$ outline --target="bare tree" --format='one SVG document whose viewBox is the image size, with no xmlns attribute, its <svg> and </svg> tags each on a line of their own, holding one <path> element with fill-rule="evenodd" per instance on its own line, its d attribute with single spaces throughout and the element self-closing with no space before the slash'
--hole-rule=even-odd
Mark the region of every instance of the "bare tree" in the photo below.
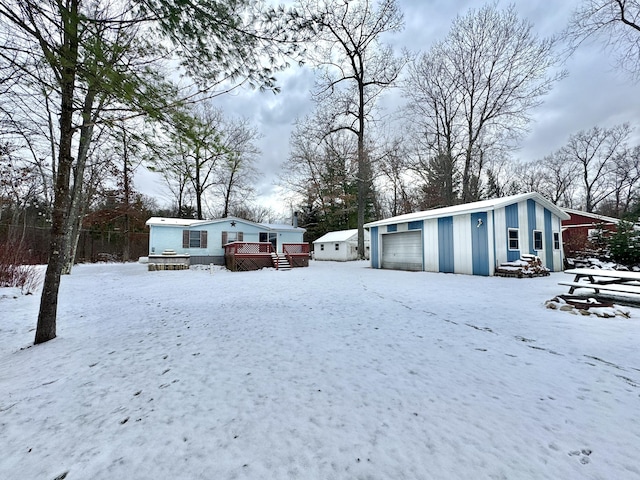
<svg viewBox="0 0 640 480">
<path fill-rule="evenodd" d="M 357 141 L 349 132 L 339 131 L 331 135 L 325 135 L 322 129 L 318 129 L 315 116 L 298 122 L 291 138 L 291 153 L 284 166 L 284 173 L 281 178 L 282 184 L 305 200 L 304 209 L 308 212 L 315 212 L 317 226 L 316 230 L 323 234 L 331 230 L 355 228 L 357 224 L 358 201 L 357 196 Z"/>
<path fill-rule="evenodd" d="M 461 158 L 459 118 L 462 105 L 457 89 L 456 74 L 450 69 L 451 65 L 441 61 L 436 52 L 433 50 L 410 64 L 408 78 L 404 85 L 404 89 L 408 102 L 405 108 L 409 120 L 407 129 L 412 137 L 414 147 L 412 167 L 423 180 L 424 201 L 422 207 L 446 206 L 455 204 L 458 198 L 459 168 L 458 162 Z"/>
<path fill-rule="evenodd" d="M 358 250 L 360 258 L 364 258 L 364 226 L 367 201 L 371 195 L 372 178 L 371 163 L 366 151 L 366 129 L 377 99 L 383 91 L 395 82 L 405 61 L 394 57 L 392 49 L 380 43 L 382 34 L 399 31 L 403 26 L 403 16 L 395 0 L 380 0 L 375 6 L 373 0 L 326 0 L 319 2 L 315 0 L 298 0 L 298 7 L 317 32 L 317 48 L 314 59 L 323 72 L 315 93 L 316 101 L 324 104 L 328 114 L 327 134 L 341 130 L 351 131 L 357 138 L 357 149 L 358 171 L 357 176 L 358 194 Z"/>
<path fill-rule="evenodd" d="M 259 174 L 254 166 L 260 152 L 255 143 L 260 136 L 259 132 L 251 125 L 247 119 L 228 119 L 224 122 L 222 136 L 222 145 L 225 153 L 219 165 L 217 177 L 218 181 L 218 189 L 223 200 L 222 213 L 223 218 L 227 217 L 232 210 L 238 210 L 249 203 L 254 193 L 253 184 Z"/>
<path fill-rule="evenodd" d="M 620 218 L 630 212 L 632 206 L 637 203 L 640 198 L 640 192 L 638 189 L 640 186 L 640 144 L 632 148 L 626 148 L 614 158 L 614 167 L 612 172 L 614 185 L 613 197 L 609 203 L 611 204 L 610 214 L 615 217 Z"/>
<path fill-rule="evenodd" d="M 481 193 L 480 182 L 482 171 L 493 152 L 511 144 L 525 132 L 530 119 L 531 110 L 542 102 L 543 97 L 565 72 L 551 72 L 559 62 L 554 52 L 556 39 L 539 39 L 533 32 L 531 24 L 518 18 L 514 5 L 500 11 L 494 3 L 456 18 L 447 37 L 436 44 L 414 64 L 406 89 L 414 105 L 412 109 L 426 139 L 426 145 L 437 155 L 444 154 L 457 165 L 461 173 L 461 201 L 466 202 L 478 199 Z"/>
<path fill-rule="evenodd" d="M 604 46 L 614 54 L 619 67 L 628 73 L 633 81 L 640 81 L 640 0 L 582 0 L 578 8 L 574 11 L 564 35 L 572 50 L 576 49 L 582 42 L 589 38 L 598 37 L 604 41 Z"/>
<path fill-rule="evenodd" d="M 72 174 L 83 167 L 81 162 L 91 144 L 97 106 L 109 106 L 101 120 L 123 119 L 133 115 L 148 115 L 156 119 L 175 106 L 177 91 L 164 76 L 161 60 L 171 57 L 178 59 L 183 72 L 198 80 L 198 86 L 212 90 L 227 80 L 252 82 L 261 87 L 275 89 L 274 69 L 285 65 L 280 54 L 286 49 L 296 48 L 289 35 L 282 11 L 258 12 L 254 2 L 239 4 L 233 1 L 125 0 L 117 2 L 98 2 L 90 0 L 0 0 L 0 57 L 10 71 L 19 71 L 27 75 L 34 96 L 53 92 L 51 99 L 57 119 L 54 123 L 56 139 L 53 151 L 54 189 L 49 260 L 45 277 L 34 343 L 46 342 L 56 336 L 57 305 L 60 277 L 69 240 L 67 234 L 70 218 Z"/>
<path fill-rule="evenodd" d="M 383 149 L 382 157 L 377 161 L 377 168 L 381 174 L 377 177 L 382 185 L 379 190 L 379 195 L 386 208 L 388 215 L 393 216 L 412 212 L 415 205 L 415 188 L 412 187 L 413 177 L 409 169 L 408 159 L 409 154 L 403 138 L 395 138 L 387 142 Z"/>
<path fill-rule="evenodd" d="M 615 168 L 615 160 L 624 150 L 632 128 L 626 123 L 609 128 L 595 127 L 588 130 L 579 132 L 570 136 L 567 143 L 557 154 L 557 161 L 569 163 L 580 176 L 584 209 L 588 212 L 594 212 L 597 206 L 615 192 L 611 175 Z"/>
</svg>

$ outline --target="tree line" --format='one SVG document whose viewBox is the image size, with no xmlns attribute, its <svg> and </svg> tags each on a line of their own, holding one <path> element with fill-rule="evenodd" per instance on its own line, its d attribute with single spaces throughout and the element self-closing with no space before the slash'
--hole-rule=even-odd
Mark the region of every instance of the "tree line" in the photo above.
<svg viewBox="0 0 640 480">
<path fill-rule="evenodd" d="M 124 232 L 134 231 L 140 212 L 149 213 L 154 205 L 135 190 L 132 178 L 136 168 L 150 168 L 160 173 L 173 197 L 173 214 L 198 218 L 235 214 L 257 220 L 269 214 L 252 202 L 259 130 L 246 119 L 228 117 L 215 107 L 215 99 L 245 85 L 278 93 L 275 75 L 293 62 L 307 62 L 317 70 L 313 115 L 297 121 L 282 179 L 312 236 L 337 228 L 358 228 L 360 252 L 364 253 L 363 223 L 381 216 L 458 203 L 522 190 L 539 189 L 559 203 L 594 209 L 614 204 L 622 213 L 635 209 L 637 147 L 628 145 L 632 127 L 628 124 L 576 133 L 561 150 L 531 164 L 510 162 L 510 152 L 525 133 L 533 110 L 563 75 L 559 45 L 577 46 L 586 37 L 605 34 L 607 42 L 632 45 L 618 61 L 637 78 L 637 1 L 583 2 L 562 36 L 539 39 L 530 23 L 518 18 L 514 6 L 501 9 L 494 3 L 457 16 L 447 36 L 422 53 L 396 51 L 383 41 L 402 29 L 405 22 L 397 0 L 298 0 L 289 7 L 273 7 L 254 0 L 114 0 L 0 0 L 0 195 L 3 219 L 8 214 L 14 226 L 30 219 L 48 230 L 49 244 L 35 343 L 55 338 L 57 301 L 61 275 L 71 271 L 84 221 L 90 216 L 117 223 Z M 401 86 L 408 103 L 393 126 L 382 121 L 378 104 L 386 91 Z M 124 240 L 123 257 L 129 257 L 131 244 Z"/>
<path fill-rule="evenodd" d="M 355 216 L 356 209 L 364 207 L 367 220 L 536 190 L 558 205 L 619 217 L 639 215 L 640 146 L 634 143 L 634 124 L 596 126 L 570 135 L 562 147 L 541 158 L 517 160 L 515 154 L 530 125 L 533 111 L 567 72 L 562 68 L 567 55 L 588 37 L 599 35 L 616 51 L 626 52 L 617 63 L 636 81 L 640 65 L 640 32 L 633 21 L 640 11 L 638 2 L 583 2 L 574 13 L 567 28 L 554 37 L 542 38 L 535 34 L 533 24 L 518 17 L 515 7 L 488 4 L 455 17 L 446 36 L 421 53 L 402 52 L 394 56 L 391 51 L 376 47 L 377 57 L 366 56 L 365 71 L 369 78 L 394 81 L 368 85 L 367 111 L 354 116 L 358 79 L 349 56 L 358 49 L 348 46 L 341 58 L 334 47 L 329 55 L 318 49 L 325 59 L 314 94 L 315 108 L 310 116 L 298 120 L 291 139 L 291 153 L 281 175 L 282 185 L 296 192 L 303 222 L 316 238 L 327 231 L 360 227 Z M 364 142 L 367 165 L 364 176 L 356 164 L 358 153 L 355 135 L 344 135 L 356 118 L 363 118 L 369 131 Z M 377 99 L 388 86 L 401 90 L 405 105 L 391 114 L 375 109 Z M 350 19 L 354 33 L 364 31 L 365 17 L 356 21 L 334 9 L 341 20 Z M 355 194 L 360 181 L 367 185 L 366 194 Z M 395 2 L 379 2 L 381 12 L 384 6 Z M 332 35 L 340 35 L 339 29 L 331 29 Z"/>
</svg>

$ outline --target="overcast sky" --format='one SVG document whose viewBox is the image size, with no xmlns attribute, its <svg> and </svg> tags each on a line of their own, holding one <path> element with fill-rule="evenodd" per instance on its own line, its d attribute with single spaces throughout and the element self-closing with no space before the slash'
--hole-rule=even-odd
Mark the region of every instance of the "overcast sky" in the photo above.
<svg viewBox="0 0 640 480">
<path fill-rule="evenodd" d="M 570 75 L 557 84 L 541 106 L 534 110 L 530 133 L 523 139 L 520 149 L 512 156 L 526 160 L 534 160 L 551 153 L 563 145 L 571 134 L 595 126 L 609 127 L 626 121 L 636 127 L 634 142 L 640 143 L 640 124 L 637 120 L 640 112 L 639 85 L 633 85 L 629 79 L 615 69 L 610 52 L 603 50 L 603 42 L 595 40 L 582 45 L 564 66 Z M 258 165 L 260 180 L 256 186 L 259 196 L 258 201 L 285 215 L 289 208 L 276 184 L 281 165 L 288 155 L 290 134 L 294 121 L 312 112 L 313 106 L 310 97 L 314 76 L 312 68 L 296 66 L 278 75 L 282 92 L 277 94 L 244 90 L 217 100 L 218 105 L 231 115 L 247 117 L 261 132 L 263 137 L 259 145 L 262 155 Z M 406 47 L 415 52 L 426 52 L 434 42 L 446 36 L 456 15 L 463 15 L 471 8 L 480 8 L 485 2 L 470 0 L 397 0 L 405 18 L 405 30 L 387 39 L 397 48 Z M 547 36 L 557 34 L 565 27 L 572 12 L 580 2 L 576 0 L 515 0 L 516 9 L 521 17 L 531 22 L 537 36 Z M 143 192 L 157 197 L 161 203 L 170 201 L 159 180 L 146 176 L 137 183 Z M 386 107 L 381 115 L 388 115 L 404 101 L 398 91 L 390 92 L 381 103 Z M 503 9 L 512 2 L 500 1 L 498 5 Z"/>
</svg>

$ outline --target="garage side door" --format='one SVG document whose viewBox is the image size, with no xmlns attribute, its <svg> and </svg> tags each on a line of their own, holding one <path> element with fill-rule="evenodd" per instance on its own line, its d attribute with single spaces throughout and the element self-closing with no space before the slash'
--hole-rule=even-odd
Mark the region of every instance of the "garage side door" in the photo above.
<svg viewBox="0 0 640 480">
<path fill-rule="evenodd" d="M 420 230 L 395 233 L 382 235 L 382 268 L 387 269 L 419 271 L 423 270 L 422 234 Z"/>
</svg>

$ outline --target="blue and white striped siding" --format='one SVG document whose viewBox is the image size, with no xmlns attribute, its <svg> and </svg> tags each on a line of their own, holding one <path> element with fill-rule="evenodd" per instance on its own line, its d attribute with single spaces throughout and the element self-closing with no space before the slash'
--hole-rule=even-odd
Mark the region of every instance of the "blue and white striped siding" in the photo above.
<svg viewBox="0 0 640 480">
<path fill-rule="evenodd" d="M 380 242 L 380 238 L 378 234 L 380 227 L 375 226 L 370 229 L 370 260 L 372 268 L 380 268 L 380 253 L 379 248 Z"/>
<path fill-rule="evenodd" d="M 440 272 L 439 267 L 440 257 L 438 241 L 438 219 L 428 219 L 424 221 L 423 233 L 424 249 L 425 251 L 424 266 L 425 271 L 436 272 Z"/>
<path fill-rule="evenodd" d="M 562 250 L 553 250 L 553 232 L 561 233 L 561 220 L 535 201 L 528 200 L 487 212 L 481 212 L 375 227 L 371 228 L 371 264 L 373 268 L 380 268 L 381 252 L 381 235 L 390 232 L 401 232 L 409 230 L 422 230 L 423 244 L 423 267 L 425 271 L 483 275 L 494 275 L 495 266 L 504 262 L 517 260 L 523 253 L 532 253 L 539 256 L 545 265 L 553 271 L 562 271 Z M 519 232 L 519 250 L 508 251 L 508 228 L 517 228 Z M 543 234 L 543 250 L 534 251 L 533 230 L 541 230 Z M 478 226 L 479 218 L 483 222 Z"/>
<path fill-rule="evenodd" d="M 553 232 L 561 233 L 561 220 L 544 207 L 529 199 L 529 200 L 495 210 L 493 215 L 495 222 L 495 240 L 496 264 L 517 260 L 523 254 L 530 253 L 540 257 L 544 265 L 553 271 L 562 271 L 562 255 L 561 250 L 553 250 Z M 508 251 L 508 240 L 507 233 L 509 228 L 519 228 L 519 251 Z M 539 230 L 543 232 L 543 250 L 534 250 L 533 230 Z"/>
<path fill-rule="evenodd" d="M 493 219 L 485 212 L 477 214 L 466 214 L 453 217 L 447 217 L 425 220 L 423 232 L 425 255 L 424 267 L 426 271 L 486 275 L 492 275 L 494 270 L 494 250 L 488 246 L 493 243 Z M 477 227 L 479 217 L 483 220 L 480 228 Z"/>
</svg>

